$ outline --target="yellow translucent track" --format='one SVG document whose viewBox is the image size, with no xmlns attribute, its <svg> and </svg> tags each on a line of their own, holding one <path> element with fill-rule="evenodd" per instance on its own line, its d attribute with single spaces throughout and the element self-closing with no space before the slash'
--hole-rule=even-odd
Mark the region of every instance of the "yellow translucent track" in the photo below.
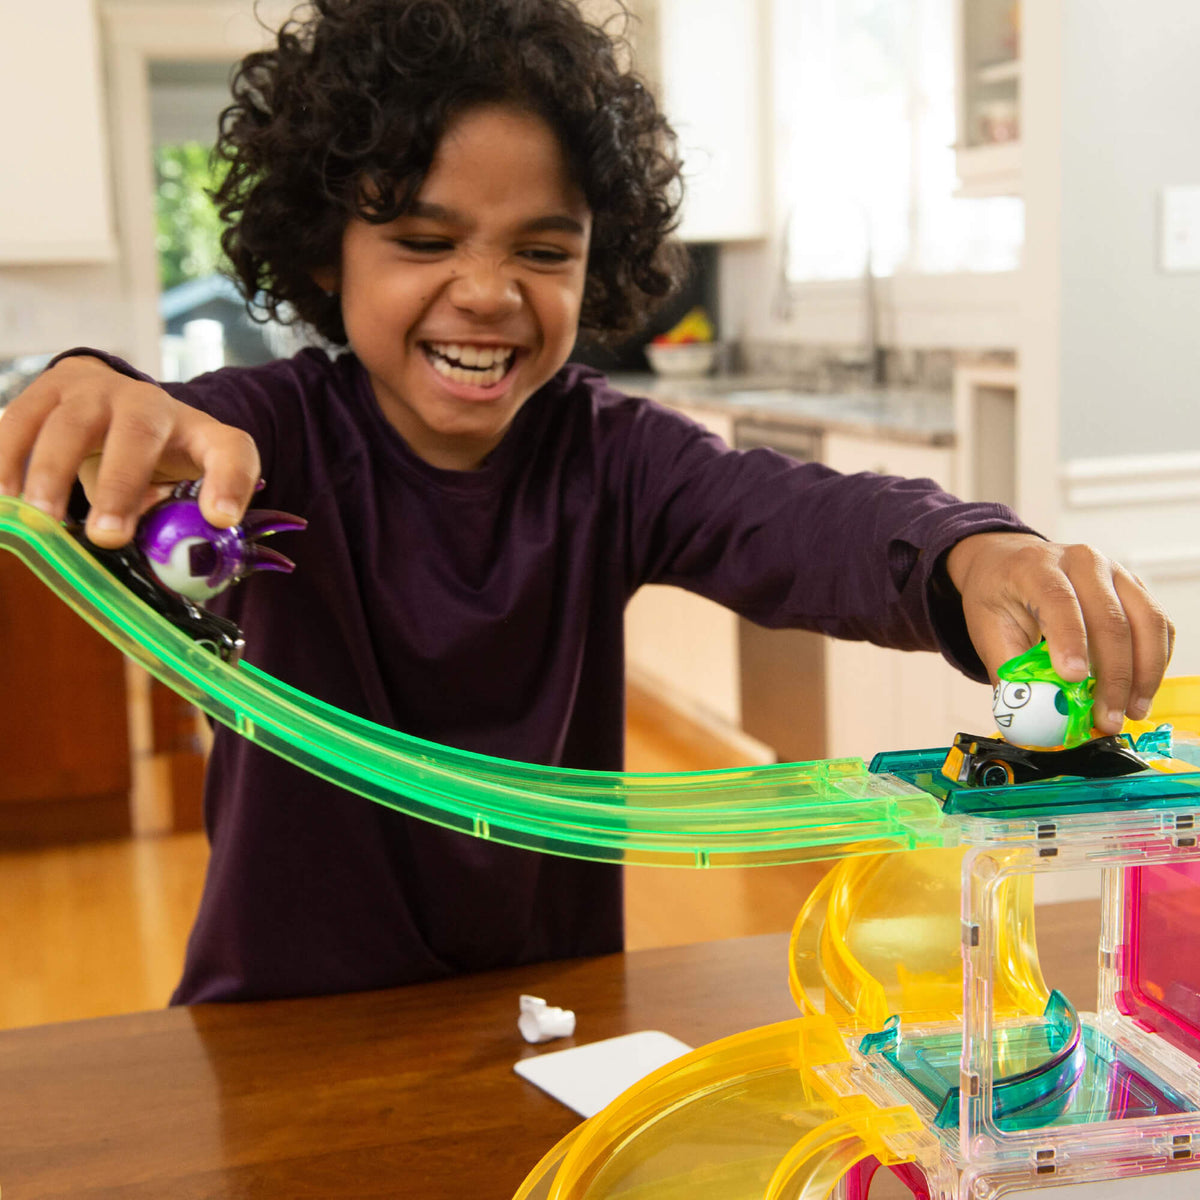
<svg viewBox="0 0 1200 1200">
<path fill-rule="evenodd" d="M 882 1108 L 854 1090 L 842 1090 L 850 1080 L 840 1077 L 850 1058 L 837 1028 L 825 1017 L 807 1017 L 760 1028 L 719 1041 L 683 1056 L 646 1077 L 560 1141 L 532 1171 L 513 1200 L 690 1200 L 697 1196 L 709 1200 L 818 1200 L 857 1163 L 871 1157 L 888 1164 L 914 1160 L 931 1151 L 934 1141 L 909 1106 Z"/>
<path fill-rule="evenodd" d="M 881 1029 L 890 1016 L 902 1013 L 907 1023 L 961 1020 L 963 988 L 960 903 L 964 847 L 920 849 L 899 859 L 891 856 L 849 858 L 831 869 L 806 900 L 793 927 L 789 953 L 789 984 L 800 1011 L 829 1015 L 840 1025 L 865 1032 Z M 1050 997 L 1041 972 L 1035 939 L 1032 876 L 1016 875 L 1002 886 L 998 904 L 998 954 L 993 981 L 993 1008 L 998 1017 L 1040 1014 Z"/>
</svg>

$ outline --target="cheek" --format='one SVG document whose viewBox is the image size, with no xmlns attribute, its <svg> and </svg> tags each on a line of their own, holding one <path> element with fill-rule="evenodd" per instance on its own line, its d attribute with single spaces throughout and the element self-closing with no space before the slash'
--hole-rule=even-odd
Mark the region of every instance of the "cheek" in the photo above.
<svg viewBox="0 0 1200 1200">
<path fill-rule="evenodd" d="M 581 292 L 574 286 L 564 286 L 542 297 L 541 303 L 542 323 L 547 332 L 561 338 L 570 337 L 573 341 L 578 325 L 582 296 Z"/>
</svg>

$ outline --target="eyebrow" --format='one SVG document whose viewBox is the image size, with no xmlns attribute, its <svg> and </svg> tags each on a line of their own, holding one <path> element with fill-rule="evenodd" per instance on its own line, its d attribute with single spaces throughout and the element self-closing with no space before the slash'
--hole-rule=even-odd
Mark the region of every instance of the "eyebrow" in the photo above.
<svg viewBox="0 0 1200 1200">
<path fill-rule="evenodd" d="M 522 233 L 561 232 L 582 237 L 586 230 L 580 221 L 566 214 L 548 214 L 530 220 L 522 224 L 520 228 Z M 455 224 L 467 224 L 467 220 L 461 213 L 441 205 L 415 200 L 403 215 Z"/>
</svg>

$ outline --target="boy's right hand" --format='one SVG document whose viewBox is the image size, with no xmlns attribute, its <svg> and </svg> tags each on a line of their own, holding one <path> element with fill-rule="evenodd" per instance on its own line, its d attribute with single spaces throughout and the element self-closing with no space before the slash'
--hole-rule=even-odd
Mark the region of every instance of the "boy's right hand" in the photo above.
<svg viewBox="0 0 1200 1200">
<path fill-rule="evenodd" d="M 125 376 L 95 357 L 73 356 L 54 364 L 9 404 L 0 417 L 0 495 L 20 496 L 60 521 L 65 517 L 71 489 L 78 476 L 92 505 L 86 524 L 87 537 L 101 547 L 116 548 L 130 541 L 142 512 L 167 495 L 177 481 L 204 477 L 199 499 L 202 514 L 215 526 L 228 527 L 241 520 L 260 478 L 259 454 L 250 436 L 172 398 L 160 387 Z"/>
</svg>

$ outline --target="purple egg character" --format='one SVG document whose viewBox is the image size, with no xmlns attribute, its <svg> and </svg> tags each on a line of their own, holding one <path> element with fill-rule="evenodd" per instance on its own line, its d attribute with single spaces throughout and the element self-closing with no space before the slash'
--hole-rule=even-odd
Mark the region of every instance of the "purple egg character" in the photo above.
<svg viewBox="0 0 1200 1200">
<path fill-rule="evenodd" d="M 140 520 L 135 541 L 156 579 L 166 588 L 200 605 L 256 570 L 292 571 L 295 563 L 278 552 L 258 544 L 256 539 L 277 531 L 305 529 L 305 519 L 274 510 L 247 510 L 241 524 L 226 528 L 215 527 L 202 516 L 198 505 L 199 480 L 178 484 L 170 497 L 149 509 Z"/>
</svg>

